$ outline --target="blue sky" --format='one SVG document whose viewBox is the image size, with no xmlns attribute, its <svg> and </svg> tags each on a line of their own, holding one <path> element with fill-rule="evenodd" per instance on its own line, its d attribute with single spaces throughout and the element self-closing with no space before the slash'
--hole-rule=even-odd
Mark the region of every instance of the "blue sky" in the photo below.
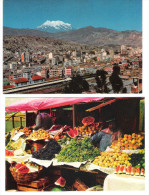
<svg viewBox="0 0 149 195">
<path fill-rule="evenodd" d="M 48 20 L 52 21 L 53 20 L 60 20 L 71 24 L 74 28 L 78 28 L 85 27 L 91 25 L 95 27 L 103 27 L 121 31 L 122 30 L 137 30 L 142 31 L 142 0 L 3 0 L 3 25 L 8 27 L 17 28 L 31 28 L 33 29 L 42 24 Z"/>
</svg>

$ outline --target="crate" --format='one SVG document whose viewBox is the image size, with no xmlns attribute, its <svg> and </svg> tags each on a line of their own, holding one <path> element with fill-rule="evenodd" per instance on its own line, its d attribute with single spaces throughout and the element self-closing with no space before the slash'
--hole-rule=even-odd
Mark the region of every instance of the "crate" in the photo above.
<svg viewBox="0 0 149 195">
<path fill-rule="evenodd" d="M 74 188 L 78 191 L 86 191 L 89 187 L 82 182 L 78 179 L 76 180 L 75 181 L 73 185 Z"/>
<path fill-rule="evenodd" d="M 51 182 L 51 180 L 47 177 L 43 178 L 41 178 L 38 180 L 33 181 L 30 183 L 29 184 L 17 183 L 17 190 L 20 191 L 45 191 L 45 190 L 53 187 L 53 182 Z"/>
</svg>

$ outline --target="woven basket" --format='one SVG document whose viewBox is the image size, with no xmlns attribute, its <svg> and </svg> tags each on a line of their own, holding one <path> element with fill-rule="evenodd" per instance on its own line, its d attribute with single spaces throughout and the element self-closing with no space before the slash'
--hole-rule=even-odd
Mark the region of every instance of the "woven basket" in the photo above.
<svg viewBox="0 0 149 195">
<path fill-rule="evenodd" d="M 37 179 L 39 175 L 40 171 L 41 173 L 42 167 L 40 167 L 38 171 L 35 172 L 25 173 L 16 172 L 14 166 L 11 165 L 10 170 L 11 173 L 13 177 L 16 182 L 21 184 L 22 183 L 29 183 Z"/>
</svg>

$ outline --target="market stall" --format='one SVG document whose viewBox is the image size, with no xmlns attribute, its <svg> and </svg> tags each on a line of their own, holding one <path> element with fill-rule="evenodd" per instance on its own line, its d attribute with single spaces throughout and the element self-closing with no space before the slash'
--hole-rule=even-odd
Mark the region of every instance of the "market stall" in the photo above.
<svg viewBox="0 0 149 195">
<path fill-rule="evenodd" d="M 138 190 L 144 190 L 143 183 L 145 180 L 145 161 L 144 156 L 145 152 L 144 147 L 143 110 L 143 106 L 140 106 L 144 98 L 43 98 L 35 98 L 37 99 L 14 104 L 6 107 L 6 112 L 27 111 L 37 111 L 45 109 L 50 109 L 51 118 L 56 116 L 56 110 L 60 107 L 72 114 L 72 126 L 53 124 L 50 129 L 46 130 L 42 129 L 34 130 L 29 126 L 24 128 L 13 130 L 9 141 L 6 146 L 6 160 L 7 164 L 6 168 L 7 172 L 6 184 L 10 182 L 10 171 L 12 176 L 11 178 L 15 186 L 8 186 L 6 190 L 14 188 L 18 190 L 23 191 L 60 190 L 82 191 L 89 190 L 111 190 L 110 183 L 116 181 L 117 177 L 127 178 L 131 177 L 133 181 L 138 178 Z M 105 152 L 101 152 L 100 146 L 94 145 L 91 141 L 91 137 L 104 129 L 104 133 L 107 134 L 108 124 L 109 124 L 108 120 L 114 117 L 116 119 L 118 126 L 121 130 L 121 137 L 117 137 L 117 140 L 113 140 Z M 123 120 L 127 121 L 127 125 L 122 124 L 122 116 Z M 21 179 L 25 177 L 26 179 L 23 183 Z M 131 188 L 127 190 L 133 190 Z"/>
</svg>

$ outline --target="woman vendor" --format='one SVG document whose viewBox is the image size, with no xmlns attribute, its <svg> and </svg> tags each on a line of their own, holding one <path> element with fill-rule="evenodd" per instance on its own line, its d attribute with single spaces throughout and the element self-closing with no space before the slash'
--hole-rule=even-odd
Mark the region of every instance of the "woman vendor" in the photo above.
<svg viewBox="0 0 149 195">
<path fill-rule="evenodd" d="M 115 121 L 114 119 L 109 121 L 108 122 L 108 127 L 95 134 L 91 137 L 91 142 L 96 145 L 99 144 L 99 148 L 101 152 L 105 151 L 107 148 L 107 147 L 111 145 L 114 140 L 118 140 L 119 137 L 121 137 L 121 132 L 117 130 Z"/>
</svg>

